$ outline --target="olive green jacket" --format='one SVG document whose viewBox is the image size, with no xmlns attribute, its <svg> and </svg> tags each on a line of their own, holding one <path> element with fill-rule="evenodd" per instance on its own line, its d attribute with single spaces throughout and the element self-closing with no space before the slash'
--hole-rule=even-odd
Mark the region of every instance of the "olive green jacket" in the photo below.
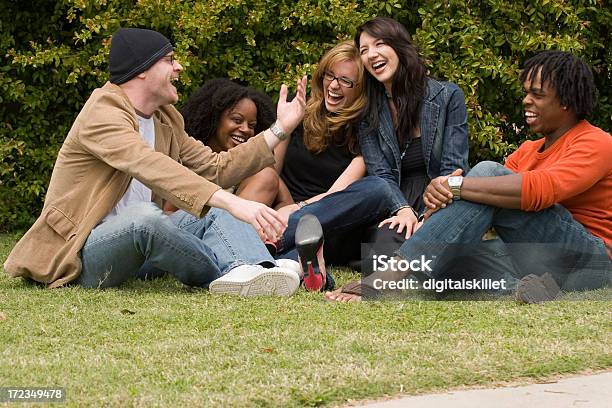
<svg viewBox="0 0 612 408">
<path fill-rule="evenodd" d="M 3 267 L 11 277 L 27 277 L 57 288 L 77 278 L 81 271 L 80 251 L 93 228 L 110 212 L 126 191 L 132 178 L 136 178 L 153 191 L 153 200 L 160 205 L 163 198 L 195 216 L 203 216 L 208 210 L 206 203 L 218 189 L 230 187 L 264 167 L 274 163 L 273 155 L 261 134 L 227 152 L 217 153 L 185 133 L 183 118 L 172 105 L 163 106 L 154 113 L 155 135 L 155 151 L 142 139 L 135 110 L 127 96 L 119 86 L 108 83 L 94 91 L 77 117 L 60 150 L 55 164 L 41 215 L 13 249 Z"/>
</svg>

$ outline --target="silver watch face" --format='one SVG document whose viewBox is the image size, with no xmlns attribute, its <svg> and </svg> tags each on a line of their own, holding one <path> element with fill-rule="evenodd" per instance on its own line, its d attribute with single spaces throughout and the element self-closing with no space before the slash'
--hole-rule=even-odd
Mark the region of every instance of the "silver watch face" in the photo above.
<svg viewBox="0 0 612 408">
<path fill-rule="evenodd" d="M 463 178 L 462 176 L 452 176 L 448 178 L 448 183 L 450 187 L 457 187 L 461 186 Z"/>
</svg>

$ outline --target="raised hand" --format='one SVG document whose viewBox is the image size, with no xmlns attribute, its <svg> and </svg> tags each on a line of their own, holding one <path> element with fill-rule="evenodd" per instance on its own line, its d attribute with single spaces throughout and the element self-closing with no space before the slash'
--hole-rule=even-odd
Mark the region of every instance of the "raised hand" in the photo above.
<svg viewBox="0 0 612 408">
<path fill-rule="evenodd" d="M 277 118 L 280 126 L 285 133 L 291 133 L 299 124 L 302 120 L 305 112 L 306 96 L 306 85 L 307 77 L 303 76 L 300 80 L 297 81 L 297 91 L 296 95 L 291 102 L 287 102 L 288 89 L 284 83 L 281 87 L 277 107 Z"/>
</svg>

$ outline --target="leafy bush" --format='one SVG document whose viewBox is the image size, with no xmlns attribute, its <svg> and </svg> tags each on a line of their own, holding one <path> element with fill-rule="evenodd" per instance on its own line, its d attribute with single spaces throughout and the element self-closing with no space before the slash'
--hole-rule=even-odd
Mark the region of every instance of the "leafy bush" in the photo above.
<svg viewBox="0 0 612 408">
<path fill-rule="evenodd" d="M 610 9 L 605 7 L 605 1 L 571 1 L 547 0 L 508 2 L 503 0 L 459 1 L 427 1 L 422 3 L 418 10 L 421 20 L 414 37 L 429 61 L 433 74 L 457 83 L 464 90 L 469 110 L 469 124 L 472 162 L 488 159 L 501 160 L 516 148 L 527 136 L 522 107 L 522 85 L 518 80 L 521 65 L 527 58 L 544 49 L 557 49 L 570 51 L 584 58 L 593 68 L 600 95 L 598 108 L 591 121 L 606 130 L 610 130 L 612 123 L 612 102 L 609 88 L 612 75 L 612 53 L 607 45 L 612 17 Z"/>
<path fill-rule="evenodd" d="M 352 38 L 356 26 L 376 15 L 390 15 L 406 25 L 428 61 L 432 76 L 457 82 L 464 90 L 469 109 L 472 162 L 487 159 L 501 160 L 526 137 L 520 105 L 522 91 L 517 79 L 522 60 L 547 47 L 570 50 L 582 56 L 594 68 L 600 93 L 599 106 L 593 122 L 606 130 L 612 125 L 610 91 L 612 52 L 606 47 L 612 15 L 603 0 L 543 0 L 516 2 L 497 0 L 350 1 L 330 0 L 197 0 L 191 1 L 159 0 L 94 0 L 32 1 L 4 0 L 0 13 L 0 49 L 7 51 L 0 59 L 0 230 L 27 227 L 39 213 L 56 154 L 76 115 L 92 90 L 107 81 L 107 59 L 111 34 L 120 26 L 149 28 L 162 32 L 171 39 L 185 72 L 181 76 L 179 90 L 184 98 L 208 79 L 226 76 L 275 94 L 283 82 L 292 83 L 304 73 L 311 73 L 322 53 L 340 39 Z"/>
</svg>

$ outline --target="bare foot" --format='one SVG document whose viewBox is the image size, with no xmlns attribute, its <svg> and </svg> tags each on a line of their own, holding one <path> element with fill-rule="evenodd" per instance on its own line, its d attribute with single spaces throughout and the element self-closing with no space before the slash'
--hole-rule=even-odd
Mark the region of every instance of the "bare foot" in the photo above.
<svg viewBox="0 0 612 408">
<path fill-rule="evenodd" d="M 345 302 L 357 302 L 362 300 L 362 297 L 358 295 L 346 293 L 342 293 L 340 288 L 336 290 L 331 292 L 326 292 L 324 296 L 326 300 L 330 301 Z"/>
</svg>

